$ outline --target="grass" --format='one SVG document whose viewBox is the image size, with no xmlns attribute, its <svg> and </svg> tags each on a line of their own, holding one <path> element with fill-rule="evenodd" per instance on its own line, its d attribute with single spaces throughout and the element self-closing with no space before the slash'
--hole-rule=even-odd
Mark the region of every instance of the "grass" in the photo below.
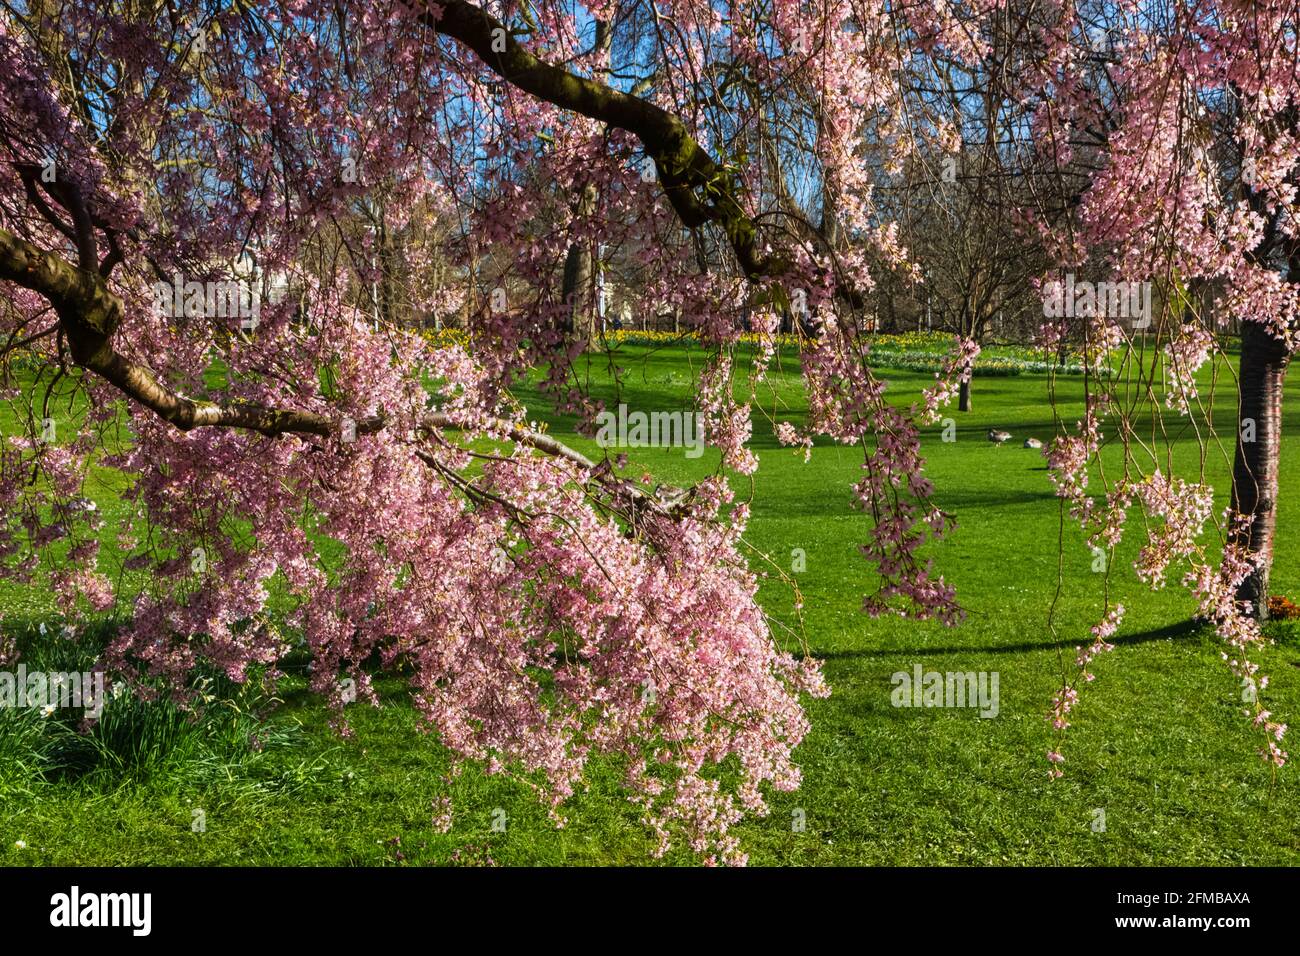
<svg viewBox="0 0 1300 956">
<path fill-rule="evenodd" d="M 1095 864 L 1099 865 L 1282 864 L 1300 863 L 1300 794 L 1293 765 L 1275 774 L 1254 754 L 1259 744 L 1241 714 L 1240 694 L 1211 637 L 1189 626 L 1191 602 L 1174 588 L 1152 594 L 1125 573 L 1138 545 L 1130 537 L 1117 558 L 1111 594 L 1129 608 L 1113 654 L 1103 656 L 1077 710 L 1066 745 L 1066 778 L 1049 782 L 1043 755 L 1053 740 L 1043 715 L 1065 669 L 1102 611 L 1100 581 L 1077 527 L 1063 524 L 1039 454 L 1018 446 L 1029 435 L 1048 441 L 1054 428 L 1043 375 L 976 379 L 974 413 L 956 413 L 958 441 L 942 443 L 938 424 L 926 432 L 925 449 L 939 504 L 958 515 L 959 530 L 930 552 L 970 612 L 958 629 L 863 617 L 858 606 L 869 583 L 855 546 L 866 537 L 865 519 L 847 505 L 862 459 L 854 449 L 819 444 L 810 463 L 777 444 L 761 415 L 751 445 L 761 457 L 748 542 L 789 571 L 794 548 L 805 552 L 803 631 L 812 652 L 824 660 L 832 697 L 807 703 L 814 729 L 797 753 L 806 778 L 799 792 L 773 795 L 771 816 L 743 823 L 741 838 L 755 864 Z M 79 744 L 76 728 L 9 713 L 0 739 L 0 864 L 639 864 L 649 862 L 650 839 L 617 789 L 616 767 L 597 766 L 590 791 L 570 802 L 568 827 L 557 831 L 521 787 L 471 771 L 446 784 L 447 758 L 434 740 L 418 733 L 399 681 L 383 680 L 384 708 L 353 708 L 354 738 L 341 739 L 328 728 L 328 714 L 295 671 L 276 692 L 249 690 L 228 705 L 214 705 L 198 725 L 159 705 L 133 705 Z M 591 367 L 597 394 L 642 410 L 687 407 L 698 350 L 628 346 L 622 348 L 623 387 L 616 396 L 604 365 Z M 1000 715 L 982 720 L 974 710 L 893 708 L 890 675 L 919 663 L 927 670 L 999 672 Z M 1290 544 L 1300 523 L 1300 446 L 1285 446 L 1274 590 L 1300 595 L 1300 553 Z M 1293 627 L 1277 625 L 1279 643 L 1256 656 L 1273 681 L 1264 697 L 1283 721 L 1300 717 L 1300 642 Z M 49 615 L 49 595 L 0 582 L 7 629 L 38 655 L 31 629 Z M 716 451 L 692 462 L 678 449 L 638 449 L 633 462 L 672 482 L 695 480 L 718 466 Z M 763 405 L 798 423 L 805 406 L 788 366 Z M 759 594 L 773 620 L 797 628 L 789 588 L 772 576 Z M 933 378 L 928 373 L 889 369 L 891 393 L 908 402 Z M 122 479 L 105 472 L 95 493 L 111 533 Z M 1078 378 L 1058 383 L 1060 415 L 1072 425 L 1083 409 Z M 448 835 L 432 831 L 432 803 L 445 792 L 453 797 L 456 824 Z M 1185 469 L 1200 460 L 1192 433 L 1171 437 L 1169 452 Z M 1054 617 L 1059 640 L 1047 628 L 1047 609 L 1057 588 L 1058 538 L 1064 539 L 1063 588 Z M 585 451 L 596 452 L 565 417 L 550 416 L 551 431 Z M 1300 434 L 1295 378 L 1288 388 L 1284 434 Z M 1227 465 L 1211 455 L 1206 474 L 1226 490 Z M 1015 441 L 996 447 L 984 438 L 991 426 L 1010 430 Z M 519 392 L 535 416 L 546 414 L 542 398 L 527 388 Z M 694 862 L 678 848 L 666 862 Z M 274 707 L 265 723 L 252 715 Z"/>
</svg>

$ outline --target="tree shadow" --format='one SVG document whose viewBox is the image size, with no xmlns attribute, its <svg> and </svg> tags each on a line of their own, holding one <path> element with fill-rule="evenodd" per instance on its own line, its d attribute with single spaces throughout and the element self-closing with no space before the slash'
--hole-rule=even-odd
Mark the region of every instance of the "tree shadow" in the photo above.
<svg viewBox="0 0 1300 956">
<path fill-rule="evenodd" d="M 1053 650 L 1067 645 L 1054 642 L 1020 642 L 1022 643 L 991 646 L 946 646 L 938 647 L 878 649 L 874 648 L 852 649 L 814 654 L 820 660 L 892 657 L 907 655 L 923 657 L 978 653 L 999 654 L 1022 653 Z M 1133 634 L 1112 637 L 1109 642 L 1118 646 L 1133 646 L 1160 640 L 1189 640 L 1204 630 L 1205 626 L 1201 621 L 1189 620 Z"/>
</svg>

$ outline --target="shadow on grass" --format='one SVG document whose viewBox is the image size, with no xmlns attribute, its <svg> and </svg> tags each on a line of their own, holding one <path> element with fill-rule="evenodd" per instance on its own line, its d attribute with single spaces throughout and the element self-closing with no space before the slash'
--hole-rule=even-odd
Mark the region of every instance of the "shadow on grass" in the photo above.
<svg viewBox="0 0 1300 956">
<path fill-rule="evenodd" d="M 937 656 L 963 654 L 994 654 L 1027 653 L 1038 651 L 1049 651 L 1066 646 L 1069 642 L 1022 642 L 1014 644 L 983 646 L 973 645 L 914 648 L 902 647 L 879 649 L 854 649 L 825 652 L 813 655 L 822 660 L 888 657 L 903 655 L 920 656 Z M 1127 646 L 1136 645 L 1161 640 L 1188 640 L 1203 632 L 1205 626 L 1199 621 L 1189 620 L 1134 634 L 1117 636 L 1110 639 L 1111 644 Z"/>
</svg>

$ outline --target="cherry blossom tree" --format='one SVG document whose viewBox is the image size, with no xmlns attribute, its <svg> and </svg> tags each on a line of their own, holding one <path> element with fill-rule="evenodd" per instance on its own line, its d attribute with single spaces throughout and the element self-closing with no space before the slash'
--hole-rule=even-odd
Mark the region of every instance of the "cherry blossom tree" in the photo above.
<svg viewBox="0 0 1300 956">
<path fill-rule="evenodd" d="M 1088 380 L 1086 417 L 1047 450 L 1053 479 L 1069 512 L 1086 529 L 1088 545 L 1114 552 L 1137 509 L 1144 521 L 1136 575 L 1156 588 L 1177 572 L 1226 645 L 1222 655 L 1241 682 L 1246 713 L 1262 737 L 1261 754 L 1280 767 L 1286 726 L 1273 718 L 1259 694 L 1269 682 L 1247 655 L 1266 640 L 1258 623 L 1265 609 L 1275 526 L 1282 385 L 1289 357 L 1299 345 L 1296 192 L 1300 147 L 1295 120 L 1300 98 L 1296 65 L 1297 21 L 1290 3 L 1171 0 L 1165 4 L 1077 3 L 1056 5 L 1038 21 L 1036 79 L 1026 75 L 1037 102 L 1034 137 L 1057 165 L 1069 204 L 1041 212 L 1040 224 L 1063 271 L 1099 261 L 1108 281 L 1154 291 L 1156 308 L 1138 324 L 1098 305 L 1043 329 L 1046 345 L 1069 333 L 1082 338 L 1091 354 L 1112 357 L 1107 376 Z M 1049 716 L 1058 733 L 1065 731 L 1081 685 L 1093 679 L 1092 663 L 1122 622 L 1123 612 L 1107 595 L 1104 614 L 1077 657 L 1077 675 L 1065 681 Z M 1229 326 L 1240 326 L 1240 375 L 1228 400 L 1199 394 L 1195 373 L 1224 354 Z M 1219 516 L 1204 462 L 1225 444 L 1232 449 L 1231 505 Z M 1190 428 L 1204 451 L 1196 470 L 1181 474 L 1172 454 L 1173 437 Z M 1101 466 L 1106 445 L 1119 447 L 1119 473 Z M 1227 426 L 1212 411 L 1216 404 L 1234 408 Z M 1058 746 L 1050 755 L 1055 775 L 1064 759 Z M 1091 494 L 1089 477 L 1101 479 L 1101 495 Z"/>
<path fill-rule="evenodd" d="M 876 180 L 951 149 L 960 131 L 915 92 L 935 60 L 977 77 L 999 35 L 999 88 L 1020 98 L 1024 128 L 1078 199 L 1062 211 L 1031 205 L 1022 214 L 1062 265 L 1100 256 L 1127 280 L 1160 282 L 1159 370 L 1175 415 L 1198 401 L 1191 374 L 1217 346 L 1212 332 L 1179 309 L 1180 291 L 1200 277 L 1222 281 L 1228 310 L 1294 349 L 1293 290 L 1263 244 L 1270 216 L 1282 247 L 1290 234 L 1294 25 L 1275 4 L 945 2 L 634 2 L 83 2 L 0 8 L 0 272 L 5 395 L 27 426 L 0 448 L 0 567 L 19 580 L 48 578 L 70 619 L 115 609 L 127 618 L 101 663 L 148 694 L 160 687 L 185 702 L 204 667 L 241 680 L 303 646 L 312 656 L 312 687 L 345 712 L 345 685 L 372 702 L 370 660 L 405 674 L 423 722 L 453 754 L 531 786 L 559 824 L 593 757 L 615 760 L 662 853 L 678 838 L 711 863 L 745 861 L 731 826 L 800 780 L 793 753 L 808 729 L 802 697 L 827 693 L 816 660 L 778 640 L 760 606 L 743 535 L 750 507 L 731 487 L 759 464 L 746 445 L 771 346 L 742 368 L 739 333 L 775 330 L 780 312 L 798 310 L 808 422 L 773 424 L 783 443 L 810 448 L 814 436 L 861 448 L 865 611 L 958 623 L 961 607 L 922 549 L 954 527 L 924 474 L 920 432 L 955 394 L 978 349 L 964 340 L 917 404 L 896 404 L 867 365 L 870 342 L 857 316 L 881 269 L 920 272 L 875 200 Z M 611 459 L 592 460 L 535 428 L 511 387 L 540 367 L 549 399 L 589 430 L 601 410 L 575 364 L 590 343 L 589 294 L 604 255 L 636 262 L 645 301 L 680 316 L 711 352 L 696 386 L 708 442 L 722 452 L 717 473 L 686 489 L 634 481 Z M 1244 652 L 1261 637 L 1236 595 L 1262 553 L 1230 517 L 1224 561 L 1207 536 L 1209 490 L 1149 457 L 1109 380 L 1091 380 L 1087 419 L 1047 450 L 1056 488 L 1094 542 L 1116 545 L 1131 505 L 1157 520 L 1137 574 L 1158 585 L 1175 561 L 1230 647 L 1233 668 L 1255 681 Z M 95 464 L 129 475 L 132 522 L 106 530 L 85 491 Z M 429 340 L 395 319 L 398 304 L 413 315 L 465 315 L 470 347 Z M 1105 421 L 1124 439 L 1124 475 L 1090 497 Z M 71 386 L 86 400 L 71 433 L 51 433 L 50 400 Z M 1081 324 L 1090 350 L 1119 345 L 1124 334 L 1099 316 Z M 1120 625 L 1122 610 L 1106 605 L 1080 675 Z M 1283 730 L 1259 704 L 1253 712 L 1277 764 Z M 1251 181 L 1247 200 L 1221 189 L 1227 163 Z M 1079 677 L 1065 683 L 1053 719 L 1063 731 Z M 127 558 L 108 567 L 99 543 L 111 529 Z M 116 588 L 123 571 L 149 572 L 139 593 Z M 13 386 L 17 359 L 36 383 Z M 1207 132 L 1239 155 L 1215 156 Z"/>
<path fill-rule="evenodd" d="M 755 469 L 744 381 L 756 388 L 772 351 L 740 370 L 734 346 L 744 327 L 773 328 L 777 310 L 798 300 L 810 319 L 803 367 L 813 410 L 807 433 L 780 429 L 796 445 L 815 433 L 865 448 L 864 476 L 852 492 L 869 516 L 862 551 L 874 568 L 865 608 L 956 621 L 955 595 L 916 552 L 951 526 L 922 474 L 919 428 L 952 393 L 956 376 L 942 377 L 915 408 L 895 408 L 865 364 L 867 344 L 846 316 L 870 286 L 866 250 L 902 264 L 903 252 L 873 214 L 872 183 L 857 149 L 864 115 L 897 131 L 900 155 L 919 140 L 906 130 L 894 68 L 927 47 L 977 55 L 962 19 L 929 9 L 830 4 L 322 3 L 295 3 L 27 3 L 0 12 L 0 272 L 5 288 L 4 353 L 35 368 L 36 386 L 5 392 L 28 426 L 7 439 L 0 462 L 4 573 L 26 580 L 48 575 L 70 618 L 116 608 L 128 617 L 102 663 L 146 692 L 160 684 L 184 702 L 199 669 L 216 666 L 237 682 L 301 645 L 312 654 L 312 687 L 343 707 L 342 680 L 373 701 L 368 659 L 404 668 L 423 721 L 454 754 L 531 785 L 557 819 L 596 754 L 623 761 L 627 789 L 665 850 L 678 835 L 710 862 L 745 859 L 729 828 L 745 812 L 764 813 L 764 788 L 793 789 L 800 776 L 791 754 L 808 728 L 799 695 L 826 693 L 815 661 L 773 639 L 740 541 L 749 511 L 727 480 Z M 545 366 L 554 403 L 590 424 L 600 409 L 575 374 L 574 296 L 598 244 L 640 257 L 647 299 L 680 312 L 713 353 L 698 385 L 709 443 L 722 450 L 722 471 L 690 488 L 646 487 L 536 431 L 510 389 L 528 369 Z M 124 567 L 102 564 L 100 517 L 86 502 L 87 470 L 98 463 L 128 474 L 135 519 L 116 531 Z M 389 320 L 397 297 L 418 314 L 466 313 L 473 347 L 433 344 Z M 415 282 L 435 254 L 411 247 L 395 270 L 393 237 L 414 235 L 431 219 L 453 224 L 435 258 L 455 265 L 454 282 Z M 54 384 L 82 392 L 87 408 L 69 435 L 48 432 Z M 731 151 L 732 136 L 757 123 L 788 131 L 778 156 Z M 793 166 L 825 183 L 808 209 L 785 186 Z M 122 571 L 149 571 L 140 593 L 117 593 Z M 727 760 L 741 772 L 727 788 L 715 770 Z M 273 593 L 291 610 L 270 613 Z"/>
</svg>

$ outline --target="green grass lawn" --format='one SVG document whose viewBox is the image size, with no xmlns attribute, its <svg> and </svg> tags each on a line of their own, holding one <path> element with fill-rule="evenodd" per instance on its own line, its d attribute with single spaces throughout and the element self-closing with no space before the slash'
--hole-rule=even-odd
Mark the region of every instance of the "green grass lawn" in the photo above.
<svg viewBox="0 0 1300 956">
<path fill-rule="evenodd" d="M 1077 525 L 1064 525 L 1039 453 L 1019 447 L 1027 435 L 1049 440 L 1054 424 L 1045 375 L 975 379 L 975 412 L 957 414 L 958 441 L 940 442 L 940 425 L 928 429 L 925 450 L 940 505 L 958 515 L 958 531 L 928 553 L 958 590 L 969 618 L 958 628 L 865 617 L 858 608 L 871 582 L 855 546 L 866 538 L 866 519 L 849 508 L 849 487 L 861 470 L 860 450 L 819 443 L 810 463 L 776 443 L 760 415 L 752 445 L 760 457 L 748 543 L 788 570 L 794 549 L 804 550 L 802 634 L 824 665 L 833 696 L 807 703 L 814 729 L 796 754 L 806 776 L 799 792 L 773 795 L 771 816 L 744 822 L 741 838 L 755 864 L 1284 864 L 1300 862 L 1300 790 L 1293 765 L 1274 773 L 1255 753 L 1259 743 L 1241 713 L 1240 692 L 1211 637 L 1189 626 L 1193 603 L 1175 587 L 1151 594 L 1128 571 L 1140 531 L 1135 523 L 1116 563 L 1111 594 L 1129 608 L 1113 652 L 1100 659 L 1072 719 L 1064 779 L 1049 781 L 1044 755 L 1054 740 L 1043 713 L 1102 608 L 1100 582 Z M 434 739 L 419 733 L 399 680 L 386 680 L 384 708 L 353 707 L 354 739 L 341 740 L 327 728 L 328 714 L 297 673 L 284 684 L 256 747 L 248 746 L 264 701 L 247 693 L 192 726 L 165 708 L 132 705 L 90 742 L 52 726 L 0 726 L 0 864 L 638 864 L 650 862 L 651 839 L 617 789 L 617 768 L 597 766 L 590 791 L 570 801 L 568 827 L 557 831 L 521 786 L 468 771 L 446 789 L 447 758 Z M 616 397 L 602 363 L 591 365 L 598 395 L 642 409 L 685 407 L 701 352 L 629 346 L 622 349 L 623 388 Z M 925 670 L 998 672 L 1001 713 L 989 720 L 972 710 L 891 707 L 891 675 L 920 663 Z M 1300 444 L 1291 439 L 1285 451 L 1274 591 L 1300 598 Z M 1264 698 L 1282 721 L 1300 720 L 1300 644 L 1293 629 L 1278 625 L 1279 644 L 1255 655 L 1273 681 Z M 691 461 L 678 449 L 640 449 L 632 462 L 669 481 L 691 481 L 717 468 L 716 451 Z M 0 598 L 7 631 L 28 635 L 49 610 L 49 595 L 3 583 Z M 792 594 L 773 576 L 760 592 L 781 641 L 796 645 Z M 805 409 L 788 361 L 763 403 L 781 420 L 800 421 Z M 911 401 L 933 377 L 926 373 L 881 369 L 899 401 Z M 1072 426 L 1082 413 L 1080 379 L 1058 381 L 1059 414 Z M 432 830 L 432 803 L 445 792 L 455 801 L 454 828 L 446 835 Z M 122 479 L 107 472 L 97 477 L 110 533 Z M 1171 454 L 1186 468 L 1199 459 L 1191 432 L 1170 436 Z M 573 435 L 571 419 L 550 417 L 552 433 L 591 453 L 596 444 Z M 1284 433 L 1300 436 L 1300 398 L 1292 377 Z M 1058 537 L 1064 534 L 1063 586 L 1050 634 L 1046 614 L 1058 586 Z M 1212 454 L 1206 472 L 1226 494 L 1227 464 Z M 990 426 L 1010 430 L 1014 441 L 997 447 L 984 438 Z M 520 390 L 534 417 L 547 417 L 542 397 Z M 1219 429 L 1231 436 L 1232 408 L 1220 407 Z M 680 847 L 666 862 L 694 862 Z"/>
</svg>

